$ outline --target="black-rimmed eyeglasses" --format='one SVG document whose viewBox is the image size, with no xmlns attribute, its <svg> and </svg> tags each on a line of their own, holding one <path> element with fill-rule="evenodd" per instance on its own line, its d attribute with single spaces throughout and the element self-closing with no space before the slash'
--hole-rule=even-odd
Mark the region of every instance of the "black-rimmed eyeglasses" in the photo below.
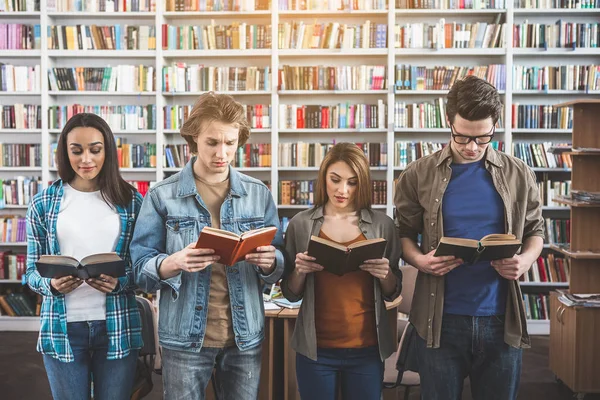
<svg viewBox="0 0 600 400">
<path fill-rule="evenodd" d="M 456 144 L 466 145 L 473 141 L 478 145 L 487 144 L 491 142 L 495 134 L 495 125 L 487 134 L 475 136 L 469 136 L 461 134 L 457 132 L 452 124 L 450 124 L 453 139 Z"/>
</svg>

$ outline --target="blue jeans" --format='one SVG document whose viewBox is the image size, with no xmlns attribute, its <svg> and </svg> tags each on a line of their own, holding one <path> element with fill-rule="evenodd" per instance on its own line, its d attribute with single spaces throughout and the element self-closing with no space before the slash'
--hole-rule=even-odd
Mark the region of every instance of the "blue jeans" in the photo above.
<svg viewBox="0 0 600 400">
<path fill-rule="evenodd" d="M 478 317 L 443 314 L 440 348 L 426 348 L 426 341 L 417 335 L 417 353 L 421 383 L 421 395 L 423 400 L 460 400 L 462 395 L 464 379 L 469 376 L 473 400 L 516 400 L 520 381 L 522 358 L 522 349 L 511 347 L 504 342 L 504 316 L 492 316 Z"/>
<path fill-rule="evenodd" d="M 94 383 L 94 400 L 125 400 L 130 399 L 135 377 L 138 350 L 132 350 L 129 356 L 115 360 L 107 360 L 108 340 L 106 329 L 106 321 L 96 321 L 74 322 L 67 324 L 68 339 L 74 355 L 74 362 L 62 362 L 47 355 L 43 355 L 44 363 L 50 384 L 52 395 L 55 400 L 81 400 L 90 398 L 92 378 Z"/>
<path fill-rule="evenodd" d="M 216 368 L 217 393 L 220 400 L 256 400 L 258 395 L 261 365 L 261 355 L 262 345 L 241 352 L 236 345 L 224 348 L 209 348 L 203 347 L 199 353 L 162 348 L 162 369 L 165 400 L 204 400 L 206 390 L 214 368 Z"/>
<path fill-rule="evenodd" d="M 296 357 L 296 370 L 298 386 L 301 398 L 308 400 L 335 400 L 339 381 L 342 392 L 342 399 L 347 400 L 380 400 L 383 382 L 383 363 L 380 358 L 378 346 L 364 348 L 348 349 L 317 348 L 317 361 L 312 360 L 298 353 Z"/>
</svg>

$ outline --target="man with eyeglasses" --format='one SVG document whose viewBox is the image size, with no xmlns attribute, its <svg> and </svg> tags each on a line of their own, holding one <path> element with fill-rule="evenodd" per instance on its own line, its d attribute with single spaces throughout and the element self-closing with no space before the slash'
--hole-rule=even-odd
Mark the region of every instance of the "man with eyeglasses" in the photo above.
<svg viewBox="0 0 600 400">
<path fill-rule="evenodd" d="M 415 345 L 421 382 L 422 400 L 448 400 L 461 399 L 464 379 L 470 377 L 472 397 L 477 400 L 516 399 L 520 380 L 522 349 L 530 346 L 523 301 L 518 279 L 537 259 L 543 247 L 544 231 L 540 199 L 534 174 L 521 160 L 496 150 L 490 145 L 495 133 L 495 126 L 503 110 L 499 94 L 491 84 L 472 75 L 455 83 L 447 95 L 446 116 L 451 132 L 451 142 L 442 150 L 411 163 L 398 179 L 395 196 L 396 216 L 405 260 L 419 270 L 414 294 L 410 319 L 417 332 Z M 508 233 L 516 235 L 523 243 L 520 253 L 509 259 L 469 264 L 453 257 L 433 257 L 441 236 L 475 239 L 494 233 Z M 419 233 L 421 242 L 417 244 Z"/>
</svg>

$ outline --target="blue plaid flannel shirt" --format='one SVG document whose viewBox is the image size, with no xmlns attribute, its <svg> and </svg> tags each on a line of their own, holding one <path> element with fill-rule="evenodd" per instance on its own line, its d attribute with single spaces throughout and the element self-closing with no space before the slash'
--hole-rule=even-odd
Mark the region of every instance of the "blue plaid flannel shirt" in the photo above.
<svg viewBox="0 0 600 400">
<path fill-rule="evenodd" d="M 57 219 L 63 194 L 63 182 L 59 179 L 33 198 L 27 212 L 27 267 L 26 276 L 29 287 L 35 292 L 43 296 L 43 302 L 41 308 L 41 326 L 37 346 L 38 351 L 64 362 L 74 362 L 74 357 L 67 335 L 67 319 L 64 295 L 52 291 L 49 278 L 42 278 L 36 268 L 35 263 L 42 254 L 59 255 L 60 251 L 56 230 Z M 123 358 L 130 354 L 130 350 L 142 348 L 141 321 L 133 290 L 134 280 L 129 251 L 129 247 L 138 213 L 142 203 L 142 196 L 136 192 L 133 201 L 125 208 L 117 207 L 121 223 L 121 232 L 115 251 L 127 264 L 127 276 L 119 278 L 119 283 L 114 292 L 107 294 L 106 303 L 106 322 L 109 341 L 107 359 L 111 360 Z"/>
</svg>

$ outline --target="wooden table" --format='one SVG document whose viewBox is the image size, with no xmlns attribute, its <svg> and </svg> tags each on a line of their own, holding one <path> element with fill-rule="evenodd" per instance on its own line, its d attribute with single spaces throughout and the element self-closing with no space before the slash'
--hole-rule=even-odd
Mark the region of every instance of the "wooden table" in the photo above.
<svg viewBox="0 0 600 400">
<path fill-rule="evenodd" d="M 278 318 L 283 320 L 283 347 L 284 359 L 283 363 L 284 371 L 284 376 L 283 380 L 284 388 L 284 400 L 301 400 L 297 387 L 296 374 L 296 353 L 291 346 L 291 340 L 299 310 L 297 309 L 284 309 L 278 314 Z M 399 296 L 394 302 L 386 302 L 387 315 L 393 333 L 394 343 L 398 343 L 397 320 L 397 308 L 403 299 Z M 391 400 L 395 399 L 395 391 L 384 391 L 384 400 Z"/>
</svg>

